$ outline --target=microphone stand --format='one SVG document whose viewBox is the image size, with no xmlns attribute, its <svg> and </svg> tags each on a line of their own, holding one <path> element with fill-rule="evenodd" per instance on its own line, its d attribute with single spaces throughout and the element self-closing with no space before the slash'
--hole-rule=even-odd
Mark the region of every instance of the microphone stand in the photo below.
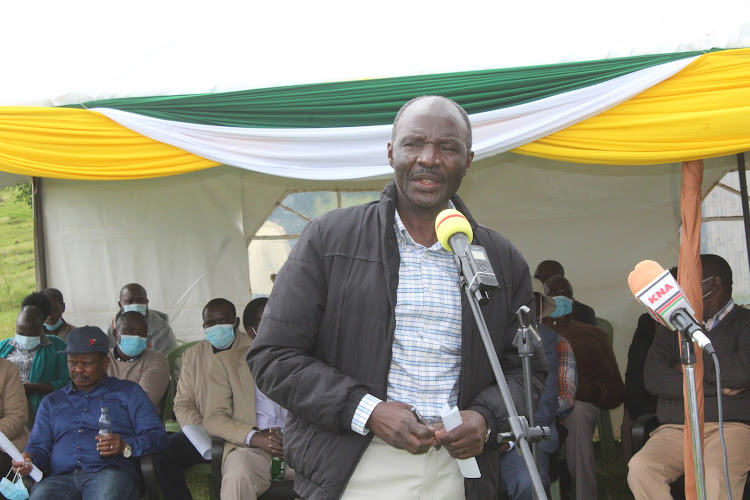
<svg viewBox="0 0 750 500">
<path fill-rule="evenodd" d="M 485 265 L 478 273 L 476 267 L 469 264 L 469 247 L 458 248 L 456 244 L 451 242 L 455 251 L 454 256 L 459 272 L 460 283 L 467 297 L 477 325 L 505 406 L 509 416 L 510 433 L 499 433 L 498 442 L 514 441 L 519 450 L 531 477 L 535 498 L 540 499 L 547 499 L 540 477 L 532 456 L 529 441 L 536 442 L 549 437 L 549 428 L 544 429 L 540 427 L 530 427 L 525 417 L 518 415 L 487 327 L 480 309 L 480 303 L 486 304 L 489 298 L 486 292 L 489 287 L 485 286 L 480 290 L 479 283 L 483 280 L 479 275 L 486 277 L 491 274 L 494 279 L 494 274 L 487 272 L 488 260 Z M 495 288 L 497 283 L 495 278 Z"/>
<path fill-rule="evenodd" d="M 692 339 L 687 335 L 683 333 L 681 337 L 681 362 L 684 368 L 688 398 L 689 422 L 691 438 L 693 461 L 695 476 L 697 497 L 703 500 L 706 500 L 705 481 L 704 467 L 700 437 L 700 432 L 696 383 L 695 372 L 696 355 Z"/>
<path fill-rule="evenodd" d="M 534 346 L 539 344 L 542 341 L 539 335 L 532 326 L 527 326 L 524 316 L 530 312 L 529 308 L 522 305 L 516 313 L 519 319 L 519 327 L 513 345 L 517 348 L 522 364 L 525 395 L 525 407 L 530 427 L 535 427 L 535 411 L 533 404 L 531 374 L 531 358 L 534 352 Z M 538 456 L 537 443 L 533 441 L 531 448 L 535 463 L 538 467 Z"/>
</svg>

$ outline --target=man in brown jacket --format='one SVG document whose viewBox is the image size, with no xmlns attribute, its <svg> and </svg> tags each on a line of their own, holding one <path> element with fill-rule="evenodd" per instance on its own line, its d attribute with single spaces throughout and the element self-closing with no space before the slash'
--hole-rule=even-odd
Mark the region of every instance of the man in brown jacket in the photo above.
<svg viewBox="0 0 750 500">
<path fill-rule="evenodd" d="M 238 350 L 245 354 L 251 342 L 246 335 L 238 332 L 240 322 L 233 304 L 226 299 L 216 298 L 208 302 L 203 311 L 203 327 L 206 333 L 206 339 L 199 342 L 185 351 L 182 357 L 182 364 L 174 402 L 174 413 L 180 426 L 192 425 L 203 426 L 207 400 L 210 389 L 207 374 L 210 360 L 218 353 L 228 350 Z M 182 431 L 169 436 L 168 450 L 155 460 L 156 474 L 165 500 L 178 499 L 193 499 L 185 481 L 184 469 L 193 465 L 206 462 Z"/>
<path fill-rule="evenodd" d="M 19 451 L 24 449 L 29 438 L 29 434 L 25 427 L 28 420 L 28 413 L 27 400 L 17 365 L 0 357 L 0 430 L 15 446 Z M 0 449 L 0 469 L 4 473 L 8 471 L 11 465 L 11 458 Z"/>
</svg>

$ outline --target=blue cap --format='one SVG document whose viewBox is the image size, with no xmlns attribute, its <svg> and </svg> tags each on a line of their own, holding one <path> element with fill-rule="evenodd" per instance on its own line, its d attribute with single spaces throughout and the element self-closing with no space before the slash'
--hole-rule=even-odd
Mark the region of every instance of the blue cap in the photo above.
<svg viewBox="0 0 750 500">
<path fill-rule="evenodd" d="M 71 330 L 66 337 L 65 341 L 67 345 L 66 349 L 58 352 L 69 354 L 78 354 L 98 352 L 105 353 L 109 352 L 109 338 L 99 327 L 86 325 Z"/>
</svg>

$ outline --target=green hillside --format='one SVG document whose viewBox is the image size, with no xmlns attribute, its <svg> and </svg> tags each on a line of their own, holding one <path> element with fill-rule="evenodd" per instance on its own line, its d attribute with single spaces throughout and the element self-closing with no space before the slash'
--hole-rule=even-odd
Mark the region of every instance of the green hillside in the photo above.
<svg viewBox="0 0 750 500">
<path fill-rule="evenodd" d="M 24 297 L 35 289 L 35 278 L 33 246 L 33 218 L 32 209 L 24 199 L 17 199 L 21 192 L 19 187 L 0 190 L 0 340 L 15 334 L 15 321 L 20 304 Z"/>
</svg>

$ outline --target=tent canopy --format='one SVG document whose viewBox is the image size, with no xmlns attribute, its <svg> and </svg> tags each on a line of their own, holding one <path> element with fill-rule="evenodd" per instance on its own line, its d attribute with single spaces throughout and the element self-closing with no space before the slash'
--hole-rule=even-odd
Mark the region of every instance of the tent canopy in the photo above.
<svg viewBox="0 0 750 500">
<path fill-rule="evenodd" d="M 63 290 L 71 323 L 104 325 L 115 312 L 118 289 L 133 280 L 146 286 L 153 307 L 169 313 L 178 338 L 193 339 L 201 336 L 200 310 L 208 299 L 222 295 L 242 307 L 250 299 L 248 244 L 271 210 L 290 190 L 381 189 L 391 171 L 384 162 L 389 119 L 408 93 L 376 104 L 376 119 L 363 122 L 360 108 L 339 123 L 310 122 L 300 131 L 296 123 L 217 123 L 214 104 L 232 107 L 231 97 L 259 96 L 265 105 L 284 86 L 310 84 L 372 89 L 381 83 L 415 82 L 470 72 L 475 75 L 524 73 L 520 67 L 614 59 L 618 57 L 665 58 L 643 66 L 553 91 L 556 76 L 531 89 L 537 98 L 472 109 L 479 157 L 460 192 L 479 221 L 509 236 L 533 267 L 543 258 L 561 260 L 579 298 L 614 324 L 617 359 L 623 372 L 632 331 L 641 310 L 626 286 L 626 276 L 636 263 L 649 257 L 668 267 L 678 260 L 680 160 L 708 158 L 703 192 L 735 164 L 731 154 L 750 148 L 750 63 L 750 6 L 742 0 L 728 0 L 711 10 L 702 2 L 635 0 L 626 9 L 608 11 L 595 1 L 494 4 L 472 0 L 460 3 L 385 1 L 351 8 L 351 2 L 239 3 L 221 0 L 206 10 L 170 2 L 117 4 L 48 2 L 41 17 L 39 3 L 18 3 L 9 19 L 35 19 L 36 24 L 7 22 L 0 41 L 22 49 L 0 54 L 9 77 L 0 80 L 0 170 L 13 174 L 41 176 L 49 285 Z M 467 107 L 500 99 L 481 90 L 465 98 Z M 314 176 L 298 171 L 303 163 L 326 174 Z M 187 112 L 172 104 L 194 100 Z M 210 121 L 195 110 L 205 104 Z M 707 53 L 712 48 L 739 50 Z M 519 96 L 522 84 L 508 93 Z M 76 108 L 48 108 L 86 103 Z"/>
</svg>

